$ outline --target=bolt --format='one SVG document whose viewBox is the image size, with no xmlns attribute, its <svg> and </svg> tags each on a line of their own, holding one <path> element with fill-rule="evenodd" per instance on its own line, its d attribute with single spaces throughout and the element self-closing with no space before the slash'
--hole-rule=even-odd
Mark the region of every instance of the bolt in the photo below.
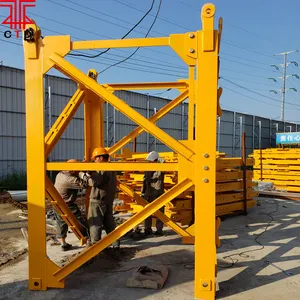
<svg viewBox="0 0 300 300">
<path fill-rule="evenodd" d="M 210 181 L 206 178 L 204 178 L 203 181 L 204 183 L 208 183 Z"/>
<path fill-rule="evenodd" d="M 196 51 L 192 48 L 190 48 L 189 51 L 190 53 L 194 53 Z"/>
<path fill-rule="evenodd" d="M 204 170 L 206 171 L 210 169 L 209 168 L 208 166 L 204 166 Z"/>
<path fill-rule="evenodd" d="M 189 36 L 190 38 L 194 38 L 196 36 L 192 33 L 190 33 Z"/>
<path fill-rule="evenodd" d="M 205 282 L 201 285 L 205 288 L 208 287 L 208 283 L 206 282 Z"/>
<path fill-rule="evenodd" d="M 209 154 L 205 153 L 204 156 L 206 158 L 210 157 L 209 156 Z"/>
</svg>

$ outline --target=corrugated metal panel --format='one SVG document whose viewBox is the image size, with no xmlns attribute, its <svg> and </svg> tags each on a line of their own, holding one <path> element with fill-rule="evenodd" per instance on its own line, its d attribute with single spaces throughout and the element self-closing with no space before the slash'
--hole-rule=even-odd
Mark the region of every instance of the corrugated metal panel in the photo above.
<svg viewBox="0 0 300 300">
<path fill-rule="evenodd" d="M 23 71 L 17 69 L 9 68 L 4 66 L 0 66 L 0 111 L 19 112 L 25 112 L 25 107 L 24 78 Z"/>
<path fill-rule="evenodd" d="M 1 153 L 0 162 L 0 175 L 10 172 L 25 170 L 25 113 L 24 71 L 7 67 L 0 67 L 0 149 Z M 258 121 L 261 121 L 261 147 L 268 147 L 275 144 L 276 123 L 281 132 L 291 130 L 286 126 L 292 126 L 292 131 L 297 130 L 296 125 L 292 123 L 283 123 L 279 121 L 259 117 L 223 110 L 221 121 L 220 151 L 225 152 L 230 155 L 234 152 L 238 153 L 240 149 L 239 138 L 239 116 L 243 118 L 243 129 L 246 134 L 246 143 L 247 153 L 252 152 L 253 146 L 258 144 Z M 51 160 L 60 161 L 72 158 L 83 159 L 83 141 L 84 133 L 83 112 L 83 103 L 52 153 Z M 52 125 L 76 90 L 78 85 L 68 79 L 50 76 L 45 77 L 45 91 L 49 85 L 51 89 L 52 119 Z M 108 105 L 104 105 L 105 135 L 105 142 L 112 142 L 115 134 L 115 141 L 119 140 L 128 134 L 138 126 L 116 110 L 114 120 L 114 109 L 109 105 L 108 114 L 106 110 Z M 116 91 L 115 95 L 122 99 L 146 118 L 148 111 L 151 116 L 154 112 L 154 108 L 160 109 L 167 104 L 170 100 L 128 91 Z M 184 102 L 184 115 L 181 104 L 156 124 L 177 140 L 187 137 L 187 118 L 188 106 Z M 151 150 L 164 151 L 171 150 L 145 132 L 136 138 L 138 152 L 147 152 L 148 141 Z M 49 105 L 47 92 L 45 92 L 45 130 L 48 131 L 48 123 Z M 133 150 L 133 141 L 127 146 Z M 149 110 L 147 108 L 147 101 L 149 101 Z M 236 118 L 236 124 L 234 127 L 234 118 Z M 236 132 L 235 138 L 233 132 Z"/>
</svg>

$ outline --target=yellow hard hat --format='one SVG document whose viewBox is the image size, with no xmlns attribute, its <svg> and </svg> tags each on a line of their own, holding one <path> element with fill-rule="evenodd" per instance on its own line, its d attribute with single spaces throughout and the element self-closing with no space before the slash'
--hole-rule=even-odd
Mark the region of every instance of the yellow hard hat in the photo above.
<svg viewBox="0 0 300 300">
<path fill-rule="evenodd" d="M 95 160 L 97 156 L 105 155 L 109 155 L 109 154 L 106 149 L 102 147 L 97 147 L 99 148 L 95 148 L 92 154 L 92 155 L 91 159 L 94 160 Z"/>
<path fill-rule="evenodd" d="M 66 162 L 71 163 L 77 163 L 79 161 L 75 159 L 70 159 Z"/>
</svg>

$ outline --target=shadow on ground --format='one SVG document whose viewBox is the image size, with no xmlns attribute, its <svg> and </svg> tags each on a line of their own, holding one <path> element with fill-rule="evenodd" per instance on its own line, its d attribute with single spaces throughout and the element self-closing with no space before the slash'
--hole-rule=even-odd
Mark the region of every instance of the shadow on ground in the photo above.
<svg viewBox="0 0 300 300">
<path fill-rule="evenodd" d="M 223 278 L 222 273 L 231 268 L 231 275 L 224 275 L 225 280 L 220 283 L 220 290 L 218 294 L 218 299 L 230 296 L 285 279 L 300 274 L 300 243 L 299 239 L 300 235 L 300 203 L 296 202 L 270 199 L 263 199 L 263 205 L 258 209 L 256 214 L 249 214 L 247 218 L 241 216 L 234 219 L 226 220 L 222 223 L 221 235 L 222 237 L 222 246 L 218 249 L 219 267 L 219 272 L 218 277 Z M 272 219 L 272 222 L 266 232 L 264 232 L 269 223 Z"/>
<path fill-rule="evenodd" d="M 27 281 L 21 281 L 14 283 L 1 285 L 0 292 L 0 299 L 35 299 L 39 300 L 84 299 L 118 300 L 153 299 L 193 299 L 194 274 L 193 265 L 194 257 L 193 246 L 181 245 L 181 240 L 176 234 L 170 234 L 165 238 L 149 239 L 137 241 L 124 240 L 124 245 L 130 245 L 130 247 L 124 246 L 123 253 L 116 253 L 111 249 L 101 254 L 95 259 L 86 264 L 68 277 L 65 282 L 66 286 L 64 290 L 51 289 L 46 292 L 33 292 L 27 290 Z M 245 296 L 233 299 L 252 299 L 243 293 L 261 287 L 268 289 L 267 284 L 274 283 L 282 288 L 281 280 L 289 278 L 291 284 L 296 275 L 300 274 L 300 248 L 299 244 L 300 228 L 300 203 L 289 201 L 262 200 L 262 205 L 250 211 L 248 217 L 240 216 L 223 220 L 219 234 L 222 240 L 222 245 L 218 250 L 218 261 L 219 269 L 218 278 L 220 290 L 217 294 L 217 300 L 242 293 Z M 129 288 L 125 286 L 127 278 L 141 265 L 163 264 L 167 266 L 170 272 L 163 290 L 152 290 Z M 285 292 L 283 287 L 280 291 L 281 295 L 278 299 L 284 299 Z M 274 219 L 265 233 L 259 236 L 266 228 L 272 218 Z M 260 299 L 259 289 L 254 299 Z M 264 246 L 258 245 L 255 239 Z"/>
<path fill-rule="evenodd" d="M 137 248 L 124 248 L 122 253 L 118 254 L 114 253 L 112 249 L 103 253 L 83 266 L 68 277 L 65 281 L 66 285 L 64 290 L 51 289 L 46 292 L 36 291 L 27 291 L 27 281 L 23 281 L 10 284 L 1 285 L 0 295 L 0 299 L 35 299 L 44 300 L 53 299 L 57 300 L 66 299 L 98 299 L 113 300 L 142 299 L 148 296 L 158 299 L 160 297 L 155 295 L 162 291 L 136 288 L 129 288 L 125 287 L 127 279 L 135 270 L 141 266 L 146 265 L 150 266 L 164 264 L 169 270 L 169 276 L 163 290 L 169 289 L 173 294 L 173 288 L 178 285 L 193 281 L 194 275 L 191 263 L 193 262 L 193 252 L 185 250 L 170 251 L 170 252 L 151 255 L 136 257 L 130 261 L 125 262 L 134 257 L 137 253 Z"/>
</svg>

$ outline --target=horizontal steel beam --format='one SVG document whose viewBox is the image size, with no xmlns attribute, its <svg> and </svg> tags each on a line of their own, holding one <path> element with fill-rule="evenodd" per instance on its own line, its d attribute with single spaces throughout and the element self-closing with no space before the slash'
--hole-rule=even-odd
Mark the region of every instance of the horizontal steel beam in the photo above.
<svg viewBox="0 0 300 300">
<path fill-rule="evenodd" d="M 155 137 L 171 149 L 184 157 L 189 160 L 193 161 L 195 152 L 190 149 L 181 143 L 154 124 L 138 112 L 131 107 L 124 101 L 112 94 L 92 79 L 80 71 L 73 65 L 67 61 L 57 54 L 53 54 L 50 58 L 55 64 L 55 67 L 69 77 L 79 84 L 82 84 L 85 88 L 89 89 L 100 97 L 105 101 L 109 103 L 119 111 L 130 119 L 134 122 L 142 127 L 146 131 Z"/>
<path fill-rule="evenodd" d="M 188 87 L 188 83 L 183 81 L 181 82 L 158 82 L 132 83 L 112 84 L 104 84 L 103 86 L 113 90 L 141 90 L 160 89 L 166 89 L 170 88 L 183 89 L 187 89 Z"/>
<path fill-rule="evenodd" d="M 79 41 L 75 41 L 71 42 L 71 50 L 87 50 L 92 49 L 115 48 L 119 48 L 146 47 L 169 46 L 169 37 L 162 37 L 158 38 L 138 38 L 134 39 L 112 40 L 101 40 Z"/>
<path fill-rule="evenodd" d="M 83 170 L 88 171 L 178 171 L 178 163 L 147 163 L 149 162 L 141 163 L 114 162 L 106 163 L 64 163 L 66 162 L 60 163 L 54 162 L 52 163 L 47 163 L 46 166 L 47 170 L 52 171 L 59 171 L 64 170 L 79 171 Z"/>
</svg>

